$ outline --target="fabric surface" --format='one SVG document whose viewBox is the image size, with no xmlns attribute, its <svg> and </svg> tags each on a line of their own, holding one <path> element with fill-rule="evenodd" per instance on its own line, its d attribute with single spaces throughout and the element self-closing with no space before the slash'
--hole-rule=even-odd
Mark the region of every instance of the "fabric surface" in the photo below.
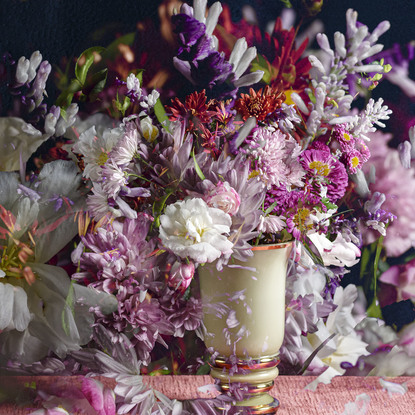
<svg viewBox="0 0 415 415">
<path fill-rule="evenodd" d="M 278 415 L 367 415 L 378 415 L 415 414 L 415 378 L 403 377 L 386 380 L 406 385 L 408 389 L 404 396 L 397 393 L 391 394 L 384 390 L 377 377 L 337 377 L 328 385 L 319 385 L 316 392 L 304 390 L 305 386 L 312 381 L 315 377 L 279 376 L 271 394 L 279 399 L 281 404 Z M 198 391 L 199 387 L 213 382 L 209 376 L 161 376 L 159 377 L 145 377 L 145 382 L 170 397 L 182 400 L 209 397 L 209 396 Z M 7 385 L 11 390 L 20 391 L 24 385 L 35 381 L 38 388 L 46 391 L 52 385 L 64 388 L 70 385 L 80 385 L 80 377 L 47 377 L 43 376 L 33 377 L 4 377 L 0 379 L 2 386 Z M 367 412 L 345 412 L 345 405 L 350 402 L 355 402 L 357 395 L 366 394 L 370 397 L 370 402 Z M 31 413 L 29 407 L 21 407 L 10 404 L 1 404 L 0 409 L 0 415 L 23 414 Z M 108 386 L 114 386 L 113 380 L 100 377 L 99 379 Z M 33 404 L 32 409 L 36 408 Z"/>
</svg>

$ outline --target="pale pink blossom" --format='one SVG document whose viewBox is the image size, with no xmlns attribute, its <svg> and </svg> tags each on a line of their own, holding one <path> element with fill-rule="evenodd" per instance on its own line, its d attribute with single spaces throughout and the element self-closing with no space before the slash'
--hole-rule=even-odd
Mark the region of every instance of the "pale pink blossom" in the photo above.
<svg viewBox="0 0 415 415">
<path fill-rule="evenodd" d="M 415 245 L 415 222 L 413 219 L 413 205 L 415 198 L 415 167 L 407 169 L 403 167 L 400 159 L 398 150 L 388 147 L 387 143 L 392 136 L 378 132 L 371 135 L 371 141 L 367 143 L 371 152 L 371 156 L 370 161 L 366 164 L 368 169 L 373 165 L 376 171 L 376 177 L 374 183 L 370 183 L 370 191 L 382 193 L 387 197 L 385 201 L 382 205 L 382 209 L 393 214 L 397 217 L 388 227 L 383 245 L 388 256 L 399 256 Z M 362 234 L 365 245 L 373 242 L 378 238 L 379 233 L 369 231 Z"/>
<path fill-rule="evenodd" d="M 238 193 L 226 182 L 218 182 L 218 184 L 210 189 L 208 191 L 203 197 L 203 199 L 207 204 L 208 206 L 220 209 L 232 216 L 238 212 L 240 204 L 240 198 Z"/>
<path fill-rule="evenodd" d="M 254 134 L 254 139 L 250 144 L 248 151 L 249 157 L 254 163 L 256 171 L 261 179 L 268 187 L 284 185 L 288 188 L 292 186 L 303 186 L 302 179 L 305 173 L 298 159 L 302 149 L 293 137 L 287 136 L 278 130 L 274 131 L 264 128 L 258 128 Z"/>
</svg>

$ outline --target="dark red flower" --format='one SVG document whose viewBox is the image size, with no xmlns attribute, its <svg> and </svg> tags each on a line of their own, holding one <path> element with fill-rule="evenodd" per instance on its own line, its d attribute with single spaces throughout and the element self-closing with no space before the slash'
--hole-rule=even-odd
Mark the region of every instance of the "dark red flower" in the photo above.
<svg viewBox="0 0 415 415">
<path fill-rule="evenodd" d="M 251 88 L 249 94 L 242 94 L 240 99 L 236 100 L 234 108 L 241 114 L 244 120 L 246 120 L 250 117 L 255 117 L 259 121 L 263 121 L 271 114 L 277 110 L 285 100 L 285 96 L 280 87 L 274 87 L 266 86 L 265 88 L 256 92 Z"/>
<path fill-rule="evenodd" d="M 168 109 L 171 114 L 169 118 L 173 121 L 179 120 L 181 121 L 186 120 L 188 123 L 188 130 L 192 131 L 197 128 L 199 128 L 202 124 L 210 122 L 214 113 L 209 110 L 210 102 L 206 102 L 206 98 L 205 89 L 201 92 L 195 92 L 187 96 L 184 105 L 177 97 L 172 100 L 172 105 Z"/>
</svg>

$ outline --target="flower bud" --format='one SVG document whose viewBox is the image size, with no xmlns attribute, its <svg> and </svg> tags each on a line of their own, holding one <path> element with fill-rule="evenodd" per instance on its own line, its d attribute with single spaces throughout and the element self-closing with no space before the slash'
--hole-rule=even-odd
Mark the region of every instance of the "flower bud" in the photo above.
<svg viewBox="0 0 415 415">
<path fill-rule="evenodd" d="M 194 275 L 195 267 L 193 262 L 185 263 L 175 262 L 172 267 L 170 271 L 169 277 L 167 282 L 169 286 L 178 290 L 184 292 L 190 284 Z"/>
</svg>

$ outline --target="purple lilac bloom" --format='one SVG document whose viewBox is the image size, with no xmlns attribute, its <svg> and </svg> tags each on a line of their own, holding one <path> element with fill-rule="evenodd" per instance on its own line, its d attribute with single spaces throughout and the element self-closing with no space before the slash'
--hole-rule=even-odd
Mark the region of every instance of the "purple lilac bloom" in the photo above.
<svg viewBox="0 0 415 415">
<path fill-rule="evenodd" d="M 135 221 L 127 219 L 122 223 L 114 221 L 113 224 L 107 224 L 105 228 L 99 228 L 96 233 L 89 233 L 81 239 L 86 249 L 80 256 L 80 267 L 84 272 L 74 275 L 75 278 L 88 278 L 90 286 L 115 295 L 118 301 L 118 310 L 108 316 L 98 315 L 97 321 L 113 331 L 113 340 L 117 341 L 120 333 L 130 333 L 132 341 L 140 358 L 145 362 L 150 361 L 150 354 L 156 342 L 165 343 L 161 336 L 165 334 L 173 334 L 173 324 L 168 321 L 168 317 L 161 308 L 159 301 L 152 290 L 155 272 L 155 259 L 152 253 L 155 248 L 155 241 L 146 241 L 150 223 L 147 215 L 140 213 Z"/>
</svg>

